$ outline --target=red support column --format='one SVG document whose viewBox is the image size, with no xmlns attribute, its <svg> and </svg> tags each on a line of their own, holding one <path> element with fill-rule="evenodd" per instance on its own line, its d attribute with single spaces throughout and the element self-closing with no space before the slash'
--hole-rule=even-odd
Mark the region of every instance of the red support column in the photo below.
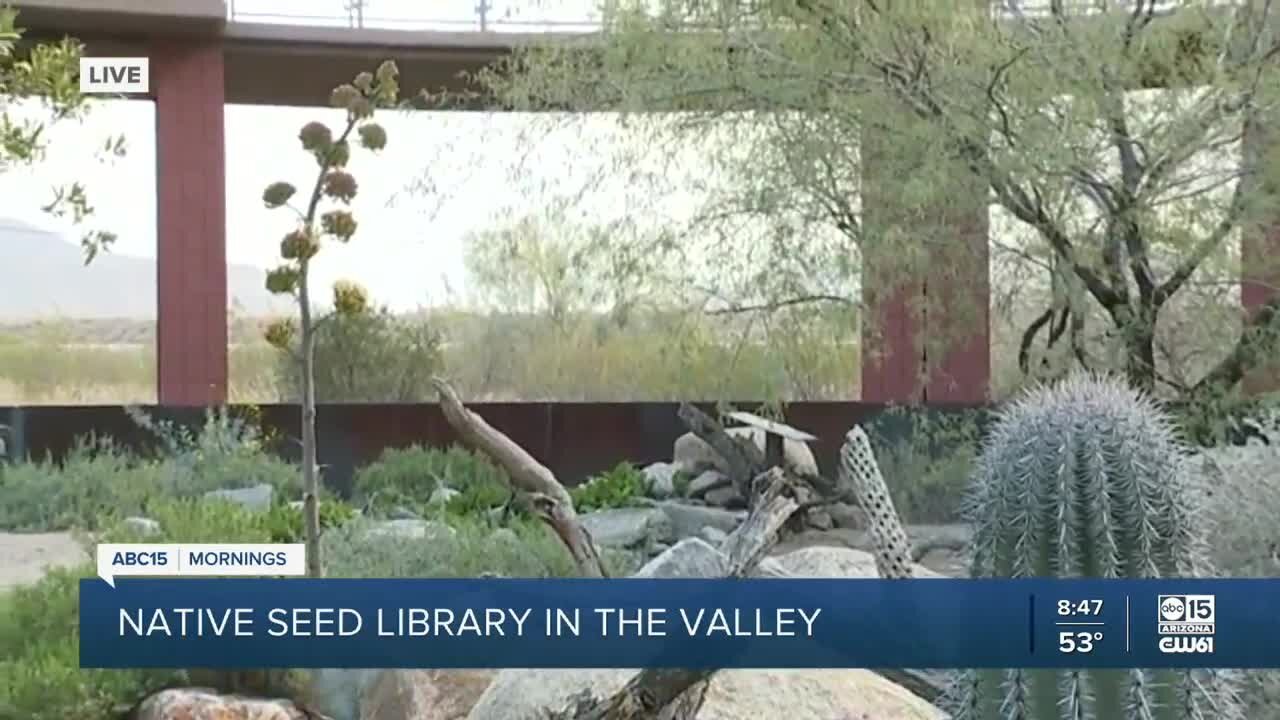
<svg viewBox="0 0 1280 720">
<path fill-rule="evenodd" d="M 157 236 L 157 373 L 159 403 L 167 405 L 224 404 L 227 395 L 228 359 L 224 115 L 224 79 L 223 52 L 220 41 L 191 40 L 154 45 L 150 64 L 152 91 L 155 98 L 158 211 Z"/>
<path fill-rule="evenodd" d="M 929 403 L 983 403 L 989 399 L 990 374 L 988 202 L 986 188 L 960 167 L 935 206 L 924 210 L 898 207 L 898 185 L 911 173 L 905 153 L 877 137 L 878 131 L 868 128 L 862 140 L 862 209 L 864 228 L 871 240 L 863 245 L 862 267 L 863 304 L 861 396 L 865 402 L 912 404 Z"/>
<path fill-rule="evenodd" d="M 1253 227 L 1245 228 L 1241 235 L 1241 300 L 1246 317 L 1252 318 L 1260 308 L 1280 295 L 1280 218 L 1274 214 L 1280 212 L 1280 188 L 1275 185 L 1280 175 L 1280 136 L 1273 127 L 1254 124 L 1245 128 L 1243 153 L 1244 162 L 1255 170 L 1255 191 L 1269 199 L 1264 205 L 1272 215 Z M 1243 384 L 1247 393 L 1264 393 L 1280 389 L 1280 363 L 1272 362 L 1247 374 Z"/>
</svg>

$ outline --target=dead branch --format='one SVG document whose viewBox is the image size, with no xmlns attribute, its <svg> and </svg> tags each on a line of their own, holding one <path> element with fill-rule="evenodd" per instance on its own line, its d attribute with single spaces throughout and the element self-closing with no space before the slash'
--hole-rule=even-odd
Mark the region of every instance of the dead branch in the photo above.
<svg viewBox="0 0 1280 720">
<path fill-rule="evenodd" d="M 753 443 L 730 435 L 718 421 L 687 402 L 682 402 L 678 410 L 678 416 L 691 432 L 706 443 L 725 460 L 728 466 L 730 479 L 742 497 L 751 499 L 752 495 L 749 483 L 766 470 L 764 453 Z"/>
<path fill-rule="evenodd" d="M 441 408 L 447 421 L 463 440 L 487 455 L 506 472 L 515 490 L 524 493 L 532 510 L 554 530 L 571 554 L 580 574 L 585 577 L 607 577 L 607 571 L 589 534 L 578 518 L 569 493 L 548 468 L 538 462 L 525 450 L 474 412 L 465 407 L 452 387 L 442 379 L 433 377 L 432 382 L 439 395 Z"/>
<path fill-rule="evenodd" d="M 717 669 L 647 669 L 638 674 L 621 689 L 608 698 L 596 699 L 585 693 L 576 697 L 569 708 L 550 716 L 552 720 L 652 720 L 696 686 L 709 680 Z M 740 578 L 749 575 L 776 542 L 778 532 L 799 506 L 793 495 L 797 483 L 779 468 L 773 468 L 755 483 L 763 488 L 747 518 L 723 543 L 722 549 L 729 557 L 727 577 Z M 689 718 L 689 709 L 685 708 L 678 715 Z"/>
</svg>

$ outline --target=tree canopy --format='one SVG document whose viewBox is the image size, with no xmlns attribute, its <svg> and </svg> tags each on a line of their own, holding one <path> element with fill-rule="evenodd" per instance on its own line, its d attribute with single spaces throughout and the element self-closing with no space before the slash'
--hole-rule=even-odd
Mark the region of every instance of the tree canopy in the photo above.
<svg viewBox="0 0 1280 720">
<path fill-rule="evenodd" d="M 761 233 L 750 246 L 760 263 L 733 291 L 764 296 L 766 308 L 804 299 L 857 301 L 860 258 L 883 249 L 903 273 L 919 269 L 929 246 L 956 243 L 955 216 L 973 192 L 993 205 L 992 277 L 1009 279 L 1023 309 L 1008 332 L 1027 355 L 1053 338 L 1066 352 L 1065 365 L 1119 370 L 1140 388 L 1193 400 L 1225 395 L 1274 348 L 1280 294 L 1248 319 L 1239 314 L 1240 237 L 1279 217 L 1277 144 L 1243 143 L 1246 127 L 1256 140 L 1265 117 L 1276 117 L 1280 40 L 1271 3 L 1260 0 L 1224 5 L 1199 2 L 1051 3 L 1034 11 L 1015 2 L 998 5 L 917 1 L 883 3 L 848 0 L 774 0 L 756 3 L 674 0 L 655 13 L 643 4 L 625 0 L 611 8 L 606 31 L 597 41 L 530 46 L 479 79 L 497 101 L 517 110 L 617 111 L 639 139 L 634 146 L 684 160 L 693 142 L 706 172 L 726 179 L 683 231 L 683 238 L 720 236 L 711 252 L 728 259 L 747 253 L 744 221 Z M 873 218 L 862 205 L 879 189 Z M 1198 319 L 1192 334 L 1183 319 L 1189 313 Z M 1249 267 L 1257 277 L 1267 278 L 1267 268 Z"/>
</svg>

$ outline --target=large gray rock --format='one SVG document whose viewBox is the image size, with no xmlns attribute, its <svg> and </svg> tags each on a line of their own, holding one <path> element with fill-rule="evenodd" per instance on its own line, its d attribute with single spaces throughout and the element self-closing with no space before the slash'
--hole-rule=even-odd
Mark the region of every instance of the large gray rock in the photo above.
<svg viewBox="0 0 1280 720">
<path fill-rule="evenodd" d="M 656 498 L 667 498 L 675 494 L 675 477 L 680 470 L 678 466 L 672 463 L 660 462 L 648 465 L 642 471 L 649 486 L 649 496 Z"/>
<path fill-rule="evenodd" d="M 666 514 L 659 509 L 647 507 L 618 508 L 595 511 L 580 516 L 583 525 L 598 546 L 623 548 L 645 547 L 657 542 L 668 542 L 674 539 L 672 523 Z"/>
<path fill-rule="evenodd" d="M 497 672 L 492 670 L 380 670 L 377 677 L 363 692 L 360 703 L 360 720 L 461 720 L 465 718 Z"/>
<path fill-rule="evenodd" d="M 382 671 L 375 669 L 330 668 L 309 670 L 307 681 L 307 695 L 310 706 L 332 720 L 360 720 L 360 698 Z"/>
<path fill-rule="evenodd" d="M 272 503 L 274 490 L 269 484 L 261 484 L 245 488 L 215 490 L 204 493 L 205 499 L 221 500 L 238 504 L 252 511 L 265 511 L 269 509 Z"/>
<path fill-rule="evenodd" d="M 676 501 L 659 502 L 657 506 L 670 520 L 675 538 L 696 537 L 704 527 L 714 527 L 726 533 L 732 532 L 746 518 L 746 512 L 694 505 Z"/>
<path fill-rule="evenodd" d="M 713 468 L 725 473 L 729 473 L 729 468 L 724 459 L 702 440 L 692 433 L 686 433 L 676 440 L 673 447 L 673 461 L 687 472 L 695 474 Z M 806 443 L 789 439 L 784 441 L 784 465 L 798 474 L 807 475 L 818 475 L 818 470 L 815 457 Z M 747 427 L 726 428 L 726 431 L 733 436 L 751 439 L 763 454 L 765 450 L 765 433 L 762 429 Z"/>
<path fill-rule="evenodd" d="M 831 546 L 814 546 L 796 550 L 770 558 L 789 575 L 793 577 L 816 578 L 878 578 L 874 556 L 870 553 L 851 548 Z M 913 565 L 913 575 L 918 578 L 939 578 L 946 577 L 919 565 Z"/>
<path fill-rule="evenodd" d="M 688 486 L 687 495 L 691 498 L 701 498 L 709 492 L 721 488 L 728 487 L 732 480 L 724 473 L 716 469 L 707 469 L 695 477 Z"/>
<path fill-rule="evenodd" d="M 216 718 L 220 720 L 305 720 L 310 717 L 307 712 L 286 700 L 252 698 L 233 695 L 220 695 L 203 688 L 170 688 L 158 692 L 145 699 L 131 716 L 136 720 L 202 720 L 208 718 Z"/>
<path fill-rule="evenodd" d="M 713 489 L 705 493 L 704 498 L 709 505 L 734 510 L 746 508 L 747 502 L 735 487 L 727 486 Z"/>
</svg>

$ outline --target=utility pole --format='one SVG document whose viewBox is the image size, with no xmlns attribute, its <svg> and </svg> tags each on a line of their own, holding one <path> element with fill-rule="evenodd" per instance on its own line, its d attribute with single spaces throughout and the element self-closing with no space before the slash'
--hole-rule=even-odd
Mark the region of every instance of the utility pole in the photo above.
<svg viewBox="0 0 1280 720">
<path fill-rule="evenodd" d="M 364 28 L 364 8 L 366 0 L 345 0 L 345 8 L 348 13 L 349 25 L 354 28 Z"/>
<path fill-rule="evenodd" d="M 491 7 L 488 2 L 488 0 L 478 0 L 478 4 L 475 8 L 479 19 L 479 28 L 481 32 L 487 31 L 487 14 Z"/>
</svg>

